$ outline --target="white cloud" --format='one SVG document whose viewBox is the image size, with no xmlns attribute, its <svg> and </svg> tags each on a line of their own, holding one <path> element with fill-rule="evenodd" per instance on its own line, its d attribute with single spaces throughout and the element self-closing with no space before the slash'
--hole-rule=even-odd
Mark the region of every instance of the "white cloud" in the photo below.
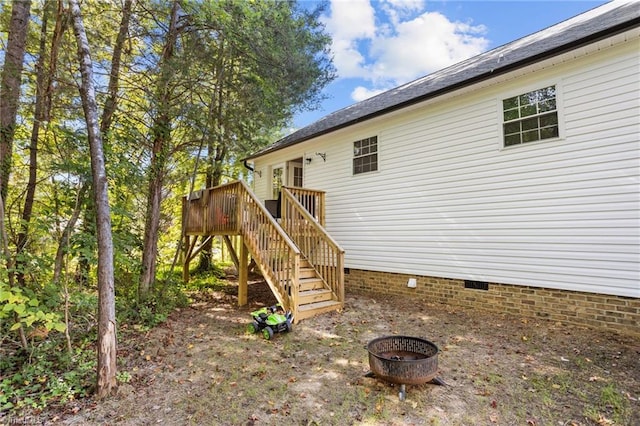
<svg viewBox="0 0 640 426">
<path fill-rule="evenodd" d="M 358 51 L 358 41 L 363 40 L 370 40 L 374 38 L 376 32 L 374 12 L 369 0 L 331 0 L 331 16 L 323 18 L 328 31 L 333 37 L 332 49 L 334 54 L 334 64 L 339 71 L 340 77 L 346 78 L 361 76 L 362 68 L 366 58 Z"/>
<path fill-rule="evenodd" d="M 400 83 L 405 82 L 461 61 L 484 51 L 488 45 L 488 40 L 478 35 L 484 31 L 483 27 L 478 26 L 474 27 L 460 22 L 452 22 L 443 15 L 436 12 L 426 12 L 410 21 L 400 22 L 395 28 L 395 35 L 387 37 L 378 37 L 372 42 L 372 47 L 368 53 L 375 66 L 371 68 L 373 81 L 384 79 L 392 79 Z"/>
<path fill-rule="evenodd" d="M 351 96 L 352 99 L 357 102 L 370 98 L 379 94 L 385 91 L 387 89 L 372 89 L 366 88 L 362 86 L 358 86 L 352 91 Z"/>
<path fill-rule="evenodd" d="M 352 98 L 357 101 L 458 62 L 485 51 L 489 43 L 483 36 L 486 31 L 484 26 L 452 21 L 440 13 L 427 11 L 424 0 L 387 0 L 375 2 L 376 10 L 369 0 L 331 0 L 331 16 L 325 18 L 326 25 L 333 38 L 334 63 L 340 78 L 360 78 L 371 83 L 371 88 L 359 87 L 352 92 Z"/>
<path fill-rule="evenodd" d="M 390 21 L 395 27 L 402 19 L 407 17 L 416 12 L 422 12 L 425 8 L 425 0 L 387 0 L 380 3 L 380 6 L 384 12 L 388 15 Z"/>
</svg>

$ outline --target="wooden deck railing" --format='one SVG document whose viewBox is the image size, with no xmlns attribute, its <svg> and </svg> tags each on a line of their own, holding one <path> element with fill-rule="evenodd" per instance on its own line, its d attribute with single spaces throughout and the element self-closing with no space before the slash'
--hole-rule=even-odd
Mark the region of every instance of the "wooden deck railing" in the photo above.
<svg viewBox="0 0 640 426">
<path fill-rule="evenodd" d="M 341 303 L 344 303 L 344 251 L 326 231 L 318 218 L 324 218 L 324 193 L 316 192 L 312 190 L 302 190 L 298 188 L 282 188 L 282 220 L 281 225 L 313 267 Z M 303 205 L 300 200 L 307 201 L 312 200 L 315 204 Z M 314 210 L 309 210 L 308 206 L 313 206 Z"/>
<path fill-rule="evenodd" d="M 183 197 L 183 223 L 185 227 L 185 232 L 189 235 L 236 235 L 240 233 L 241 218 L 239 201 L 241 196 L 242 187 L 235 182 L 213 188 L 209 188 L 194 192 L 187 196 Z"/>
<path fill-rule="evenodd" d="M 243 235 L 244 242 L 274 294 L 284 308 L 293 311 L 294 320 L 297 316 L 299 281 L 300 251 L 244 182 L 237 181 L 213 188 L 209 188 L 183 198 L 183 218 L 186 222 L 185 230 L 187 235 Z"/>
<path fill-rule="evenodd" d="M 296 187 L 283 187 L 283 190 L 288 190 L 310 214 L 313 217 L 319 222 L 321 226 L 325 227 L 325 192 L 323 191 L 309 189 Z"/>
</svg>

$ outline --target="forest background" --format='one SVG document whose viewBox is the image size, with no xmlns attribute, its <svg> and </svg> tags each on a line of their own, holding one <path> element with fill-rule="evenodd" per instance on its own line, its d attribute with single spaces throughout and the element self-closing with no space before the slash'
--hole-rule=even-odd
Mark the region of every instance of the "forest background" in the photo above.
<svg viewBox="0 0 640 426">
<path fill-rule="evenodd" d="M 241 158 L 276 140 L 296 112 L 315 108 L 322 99 L 321 90 L 336 76 L 328 48 L 331 41 L 320 22 L 323 4 L 310 11 L 293 1 L 255 1 L 125 0 L 113 1 L 44 0 L 1 2 L 0 19 L 0 278 L 0 411 L 39 410 L 95 393 L 101 398 L 112 394 L 127 373 L 117 371 L 117 340 L 128 330 L 140 330 L 161 323 L 173 308 L 188 303 L 187 290 L 175 268 L 181 246 L 181 197 L 193 190 L 251 177 Z M 208 284 L 221 270 L 212 260 L 213 246 L 202 251 L 194 286 Z"/>
</svg>

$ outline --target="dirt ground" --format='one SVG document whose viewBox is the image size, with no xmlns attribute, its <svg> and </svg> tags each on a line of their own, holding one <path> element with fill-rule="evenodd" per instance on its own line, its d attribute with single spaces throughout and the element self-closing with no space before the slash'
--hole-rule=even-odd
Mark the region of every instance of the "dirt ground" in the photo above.
<svg viewBox="0 0 640 426">
<path fill-rule="evenodd" d="M 249 286 L 250 305 L 237 308 L 237 286 L 230 280 L 227 286 L 198 297 L 190 307 L 174 312 L 166 323 L 137 339 L 135 346 L 123 341 L 119 349 L 121 382 L 117 396 L 99 404 L 88 400 L 70 405 L 66 414 L 56 413 L 44 423 L 74 425 L 99 424 L 145 425 L 440 425 L 640 425 L 640 339 L 549 322 L 473 311 L 404 298 L 378 297 L 348 293 L 344 311 L 304 320 L 289 333 L 277 334 L 271 341 L 245 332 L 251 310 L 276 303 L 265 284 L 257 280 Z M 399 387 L 365 376 L 369 369 L 367 343 L 374 338 L 394 334 L 422 337 L 438 345 L 438 375 L 446 384 L 408 385 L 404 402 L 398 396 Z"/>
</svg>

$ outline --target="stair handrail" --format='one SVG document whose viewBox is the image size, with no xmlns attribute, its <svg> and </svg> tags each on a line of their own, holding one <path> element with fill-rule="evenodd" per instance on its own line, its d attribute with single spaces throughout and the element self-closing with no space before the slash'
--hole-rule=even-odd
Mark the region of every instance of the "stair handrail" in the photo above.
<svg viewBox="0 0 640 426">
<path fill-rule="evenodd" d="M 258 209 L 259 209 L 266 219 L 273 227 L 278 234 L 287 244 L 295 253 L 300 254 L 300 251 L 290 237 L 282 228 L 273 217 L 259 199 L 245 182 L 240 180 L 234 182 L 242 186 L 246 193 L 255 204 Z M 241 220 L 240 223 L 244 224 Z"/>
<path fill-rule="evenodd" d="M 292 312 L 295 322 L 298 315 L 299 274 L 301 253 L 297 246 L 278 224 L 258 198 L 244 181 L 235 181 L 242 189 L 242 195 L 239 201 L 242 205 L 238 209 L 240 229 L 248 249 L 269 286 L 283 308 Z"/>
<path fill-rule="evenodd" d="M 282 221 L 281 225 L 315 270 L 318 275 L 331 290 L 342 305 L 344 301 L 344 250 L 309 211 L 305 207 L 288 188 L 282 187 Z M 292 216 L 298 215 L 297 219 Z M 304 230 L 300 225 L 303 224 Z"/>
</svg>

